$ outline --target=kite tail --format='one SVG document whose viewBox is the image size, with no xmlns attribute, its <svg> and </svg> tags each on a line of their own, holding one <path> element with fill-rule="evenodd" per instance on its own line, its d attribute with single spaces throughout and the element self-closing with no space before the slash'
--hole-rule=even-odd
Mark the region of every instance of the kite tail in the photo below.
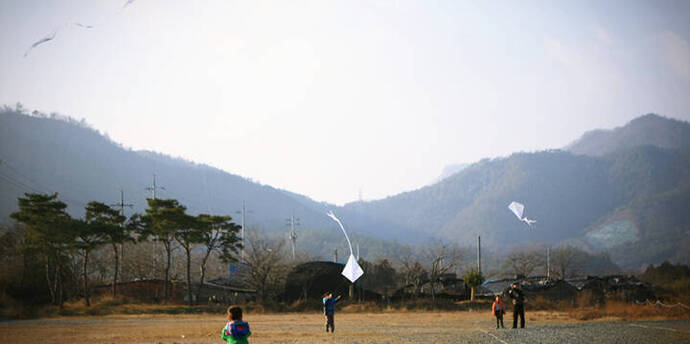
<svg viewBox="0 0 690 344">
<path fill-rule="evenodd" d="M 330 211 L 326 214 L 339 224 L 340 227 L 346 238 L 351 254 L 352 255 L 353 255 L 353 251 L 351 243 L 349 238 L 341 222 L 335 215 L 332 211 Z"/>
</svg>

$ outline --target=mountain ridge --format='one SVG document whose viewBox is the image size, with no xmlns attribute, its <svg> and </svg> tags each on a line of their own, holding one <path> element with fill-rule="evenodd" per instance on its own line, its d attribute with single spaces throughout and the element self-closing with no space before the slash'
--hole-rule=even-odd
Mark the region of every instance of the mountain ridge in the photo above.
<svg viewBox="0 0 690 344">
<path fill-rule="evenodd" d="M 689 127 L 688 123 L 655 115 L 646 115 L 606 132 L 605 139 L 599 134 L 586 134 L 562 150 L 548 150 L 531 153 L 518 152 L 506 157 L 483 160 L 465 167 L 437 183 L 377 200 L 353 202 L 339 207 L 297 193 L 260 184 L 214 167 L 155 152 L 127 149 L 80 121 L 29 115 L 6 108 L 0 114 L 0 204 L 0 218 L 6 218 L 16 207 L 16 199 L 23 191 L 60 192 L 60 197 L 68 203 L 70 211 L 80 216 L 85 202 L 92 200 L 116 203 L 121 186 L 125 191 L 126 203 L 135 202 L 134 211 L 143 211 L 153 175 L 158 174 L 158 184 L 165 187 L 159 197 L 176 198 L 193 213 L 207 212 L 232 215 L 237 221 L 244 200 L 248 209 L 246 226 L 262 228 L 275 234 L 287 232 L 284 221 L 294 213 L 305 227 L 301 231 L 312 238 L 328 238 L 338 243 L 306 239 L 301 243 L 320 256 L 329 256 L 334 246 L 346 244 L 335 237 L 315 230 L 338 230 L 325 215 L 326 210 L 334 210 L 352 232 L 367 238 L 362 251 L 400 252 L 399 243 L 424 243 L 431 237 L 471 247 L 479 234 L 489 249 L 537 241 L 546 244 L 572 243 L 594 252 L 606 250 L 624 267 L 633 267 L 663 259 L 690 259 L 677 251 L 690 229 L 689 220 L 670 210 L 690 206 L 685 185 L 690 185 L 690 149 L 684 136 Z M 513 199 L 525 203 L 528 217 L 539 220 L 532 229 L 516 219 L 506 208 Z M 605 154 L 581 154 L 597 144 L 604 145 Z M 655 232 L 668 239 L 654 241 L 654 248 L 645 249 Z M 639 256 L 625 254 L 625 245 L 637 245 Z M 666 222 L 653 220 L 657 214 L 663 214 Z"/>
</svg>

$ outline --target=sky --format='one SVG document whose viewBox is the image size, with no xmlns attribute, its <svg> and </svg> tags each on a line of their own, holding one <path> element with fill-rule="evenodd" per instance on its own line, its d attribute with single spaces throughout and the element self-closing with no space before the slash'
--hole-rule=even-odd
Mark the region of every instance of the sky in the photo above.
<svg viewBox="0 0 690 344">
<path fill-rule="evenodd" d="M 19 102 L 27 109 L 58 113 L 84 120 L 125 147 L 156 151 L 210 165 L 266 184 L 307 195 L 315 200 L 341 204 L 359 199 L 378 199 L 423 186 L 439 177 L 444 166 L 525 151 L 561 148 L 591 129 L 619 127 L 636 117 L 650 112 L 690 121 L 690 2 L 686 1 L 325 1 L 136 0 L 124 9 L 125 0 L 0 0 L 0 104 L 13 105 Z M 38 46 L 23 57 L 30 45 L 60 27 L 55 39 Z M 91 30 L 68 24 L 75 22 L 94 26 Z"/>
</svg>

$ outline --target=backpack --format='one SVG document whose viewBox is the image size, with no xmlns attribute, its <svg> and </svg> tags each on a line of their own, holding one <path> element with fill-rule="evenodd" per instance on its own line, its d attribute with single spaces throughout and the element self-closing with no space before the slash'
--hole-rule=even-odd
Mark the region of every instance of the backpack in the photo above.
<svg viewBox="0 0 690 344">
<path fill-rule="evenodd" d="M 241 321 L 236 321 L 229 324 L 229 330 L 230 334 L 235 338 L 239 338 L 246 337 L 249 333 L 249 324 L 245 322 Z"/>
</svg>

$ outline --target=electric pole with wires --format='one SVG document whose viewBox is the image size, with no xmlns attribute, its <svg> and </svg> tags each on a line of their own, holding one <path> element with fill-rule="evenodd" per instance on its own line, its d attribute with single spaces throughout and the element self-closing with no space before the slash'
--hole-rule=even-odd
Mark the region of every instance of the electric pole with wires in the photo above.
<svg viewBox="0 0 690 344">
<path fill-rule="evenodd" d="M 157 186 L 156 181 L 156 174 L 153 174 L 153 183 L 151 187 L 148 187 L 144 189 L 151 192 L 152 192 L 152 197 L 154 200 L 157 199 L 157 191 L 158 189 L 162 190 L 166 190 L 166 188 L 161 186 Z"/>
<path fill-rule="evenodd" d="M 295 217 L 293 212 L 291 218 L 286 219 L 288 223 L 287 222 L 287 226 L 290 226 L 291 230 L 290 231 L 289 236 L 291 243 L 293 261 L 294 260 L 296 259 L 296 246 L 297 234 L 295 228 L 295 226 L 299 226 L 300 225 L 299 220 L 301 219 Z"/>
<path fill-rule="evenodd" d="M 119 207 L 120 209 L 120 214 L 121 216 L 125 216 L 124 211 L 124 207 L 133 208 L 134 204 L 125 204 L 124 201 L 124 192 L 122 188 L 120 191 L 120 193 L 121 195 L 119 203 L 110 204 L 111 207 Z M 155 186 L 155 181 L 154 184 Z"/>
<path fill-rule="evenodd" d="M 153 177 L 153 183 L 151 187 L 148 187 L 144 189 L 151 192 L 152 192 L 152 199 L 155 200 L 157 199 L 157 192 L 159 189 L 162 190 L 167 190 L 163 187 L 157 185 L 156 180 L 156 175 L 154 172 Z M 157 247 L 155 239 L 152 243 L 152 278 L 156 279 L 155 278 L 156 272 L 155 266 L 156 266 L 155 258 L 156 256 Z"/>
<path fill-rule="evenodd" d="M 110 204 L 111 207 L 119 207 L 120 211 L 120 216 L 122 216 L 126 219 L 124 211 L 125 207 L 132 208 L 134 207 L 134 204 L 129 203 L 125 203 L 124 198 L 124 192 L 122 188 L 120 190 L 121 197 L 119 203 Z M 123 261 L 124 259 L 124 242 L 118 244 L 113 244 L 115 249 L 115 253 L 117 256 L 117 247 L 118 245 L 120 250 L 119 257 L 116 256 L 116 259 Z M 122 264 L 117 264 L 119 268 L 118 275 L 122 276 Z M 124 229 L 125 224 L 124 219 L 120 226 Z"/>
<path fill-rule="evenodd" d="M 245 202 L 243 199 L 242 203 L 242 207 L 241 211 L 237 211 L 234 213 L 239 214 L 241 214 L 241 242 L 242 246 L 241 257 L 243 261 L 245 257 L 245 227 L 246 213 L 254 213 L 250 210 L 246 210 Z"/>
</svg>

